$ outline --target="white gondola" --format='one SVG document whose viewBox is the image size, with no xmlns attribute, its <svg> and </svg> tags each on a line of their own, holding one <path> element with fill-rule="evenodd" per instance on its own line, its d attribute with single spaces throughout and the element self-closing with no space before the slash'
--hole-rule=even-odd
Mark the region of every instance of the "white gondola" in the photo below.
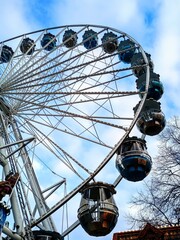
<svg viewBox="0 0 180 240">
<path fill-rule="evenodd" d="M 160 102 L 158 102 L 153 99 L 147 99 L 145 102 L 141 112 L 136 123 L 137 128 L 141 131 L 140 132 L 146 135 L 150 135 L 151 136 L 159 134 L 164 128 L 166 122 L 165 117 L 162 111 L 161 112 Z M 135 108 L 133 109 L 135 113 L 137 109 L 139 104 L 137 104 Z"/>
<path fill-rule="evenodd" d="M 79 209 L 78 210 L 78 217 L 82 227 L 89 235 L 96 236 L 104 236 L 110 233 L 115 226 L 118 218 L 118 209 L 115 203 L 113 196 L 116 192 L 113 186 L 102 182 L 98 182 L 96 183 L 89 184 L 80 192 L 82 193 L 82 197 Z"/>
</svg>

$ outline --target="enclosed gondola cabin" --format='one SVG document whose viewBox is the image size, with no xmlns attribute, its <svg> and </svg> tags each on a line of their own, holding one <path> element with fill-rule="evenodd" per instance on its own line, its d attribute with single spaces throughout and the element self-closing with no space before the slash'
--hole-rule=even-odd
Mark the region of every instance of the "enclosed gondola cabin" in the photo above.
<svg viewBox="0 0 180 240">
<path fill-rule="evenodd" d="M 51 51 L 56 47 L 56 43 L 57 41 L 54 35 L 50 33 L 46 33 L 46 35 L 45 33 L 41 41 L 41 46 L 47 51 Z"/>
<path fill-rule="evenodd" d="M 130 40 L 131 39 L 128 39 L 121 41 L 118 47 L 118 52 L 119 52 L 118 54 L 119 58 L 123 63 L 127 63 L 127 64 L 131 63 L 131 60 L 134 54 L 136 49 L 135 47 L 135 43 Z"/>
<path fill-rule="evenodd" d="M 29 38 L 24 38 L 21 43 L 20 48 L 21 52 L 24 54 L 30 55 L 34 53 L 35 49 L 35 45 L 34 40 L 33 40 Z"/>
<path fill-rule="evenodd" d="M 32 232 L 34 239 L 35 240 L 64 240 L 64 239 L 59 233 L 54 231 L 39 230 L 35 230 Z"/>
<path fill-rule="evenodd" d="M 149 173 L 151 169 L 152 165 L 152 163 L 150 155 L 148 154 L 145 140 L 135 137 L 129 137 L 122 143 L 118 151 L 117 155 L 116 166 L 122 177 L 128 180 L 128 181 L 132 181 L 134 182 L 143 180 Z"/>
<path fill-rule="evenodd" d="M 148 90 L 147 99 L 149 99 L 151 98 L 155 100 L 159 100 L 162 96 L 164 92 L 163 84 L 161 83 L 159 74 L 153 73 L 155 72 L 150 72 L 150 77 Z M 145 73 L 141 75 L 136 81 L 137 88 L 140 92 L 140 96 L 142 99 L 143 95 L 143 92 L 145 92 L 146 84 L 146 75 Z"/>
<path fill-rule="evenodd" d="M 10 215 L 10 206 L 6 205 L 6 202 L 4 201 L 0 201 L 0 215 L 1 213 L 0 217 L 1 215 L 0 224 L 0 233 L 1 233 L 3 226 L 5 222 L 7 216 Z"/>
<path fill-rule="evenodd" d="M 98 37 L 96 32 L 91 29 L 86 31 L 85 31 L 82 37 L 83 37 L 83 43 L 85 48 L 89 50 L 95 48 L 98 44 Z"/>
<path fill-rule="evenodd" d="M 105 33 L 102 38 L 101 41 L 102 39 L 102 47 L 104 51 L 105 52 L 109 54 L 110 54 L 116 51 L 118 46 L 118 44 L 117 35 L 112 32 L 107 32 L 109 33 Z"/>
<path fill-rule="evenodd" d="M 71 29 L 67 30 L 64 32 L 63 38 L 62 40 L 65 47 L 70 48 L 74 47 L 77 43 L 77 39 L 78 39 L 76 32 Z"/>
<path fill-rule="evenodd" d="M 150 68 L 150 71 L 153 71 L 154 67 L 154 65 L 151 59 L 151 55 L 147 53 L 145 53 L 148 61 L 148 63 L 146 63 L 144 58 L 142 54 L 142 52 L 136 52 L 138 53 L 134 53 L 131 59 L 131 64 L 132 70 L 134 74 L 136 77 L 140 77 L 142 74 L 146 73 L 146 65 L 148 64 Z"/>
<path fill-rule="evenodd" d="M 151 136 L 159 134 L 164 128 L 166 122 L 165 117 L 161 110 L 160 103 L 161 102 L 158 102 L 153 99 L 146 99 L 142 109 L 140 113 L 136 123 L 137 127 L 140 131 L 142 133 L 146 135 L 150 135 Z M 135 114 L 139 106 L 140 102 L 133 108 Z"/>
<path fill-rule="evenodd" d="M 11 59 L 14 53 L 11 47 L 7 46 L 8 45 L 3 45 L 1 49 L 0 56 L 0 62 L 3 63 L 8 63 Z"/>
<path fill-rule="evenodd" d="M 104 236 L 110 233 L 116 225 L 118 217 L 118 209 L 115 203 L 113 196 L 114 193 L 115 195 L 115 190 L 113 185 L 106 184 L 106 183 L 99 182 L 88 184 L 86 187 L 85 186 L 81 192 L 82 196 L 80 206 L 78 210 L 78 218 L 82 227 L 89 235 L 94 236 Z"/>
<path fill-rule="evenodd" d="M 6 206 L 6 202 L 2 201 L 0 201 L 0 217 L 1 215 L 0 220 L 0 235 L 2 232 L 2 230 L 4 226 L 6 219 L 6 218 L 10 213 L 10 208 L 7 204 Z M 1 239 L 3 239 L 2 237 Z M 2 192 L 1 193 L 2 195 Z"/>
</svg>

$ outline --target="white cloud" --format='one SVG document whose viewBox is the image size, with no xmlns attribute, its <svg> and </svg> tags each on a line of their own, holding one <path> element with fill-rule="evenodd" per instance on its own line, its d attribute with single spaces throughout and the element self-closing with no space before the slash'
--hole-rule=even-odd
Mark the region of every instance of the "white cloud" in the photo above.
<svg viewBox="0 0 180 240">
<path fill-rule="evenodd" d="M 179 86 L 180 64 L 180 55 L 178 54 L 180 50 L 179 42 L 180 40 L 180 31 L 177 24 L 180 20 L 179 12 L 178 10 L 180 6 L 180 1 L 174 1 L 173 4 L 166 0 L 162 2 L 159 12 L 158 18 L 156 22 L 156 35 L 154 40 L 155 44 L 154 45 L 154 49 L 152 49 L 153 58 L 155 65 L 155 71 L 160 74 L 161 78 L 165 88 L 165 93 L 161 101 L 162 101 L 164 110 L 168 118 L 173 115 L 177 115 L 180 109 L 179 100 Z"/>
<path fill-rule="evenodd" d="M 1 3 L 1 18 L 0 41 L 16 36 L 20 34 L 39 29 L 39 26 L 46 28 L 46 23 L 54 23 L 54 26 L 72 24 L 76 24 L 85 23 L 110 26 L 126 32 L 132 36 L 152 55 L 152 59 L 155 65 L 155 72 L 161 75 L 161 80 L 164 84 L 165 88 L 165 93 L 162 99 L 162 110 L 167 114 L 168 118 L 173 115 L 178 115 L 180 110 L 179 98 L 180 54 L 180 29 L 178 25 L 180 21 L 180 16 L 179 12 L 180 6 L 180 1 L 158 0 L 147 1 L 141 0 L 114 0 L 110 1 L 96 0 L 75 0 L 53 1 L 54 6 L 44 1 L 43 13 L 48 12 L 47 16 L 40 14 L 35 16 L 33 9 L 35 1 L 32 4 L 22 0 L 8 0 Z M 73 157 L 77 155 L 82 158 L 84 162 L 88 161 L 89 167 L 95 168 L 99 159 L 103 159 L 104 153 L 101 152 L 99 147 L 90 149 L 87 149 L 87 145 L 81 144 L 81 141 L 71 142 L 71 136 L 68 136 L 65 143 L 68 151 L 71 151 Z M 122 227 L 126 228 L 122 214 L 128 207 L 127 203 L 131 195 L 141 185 L 131 185 L 125 181 L 119 184 L 116 196 L 120 214 L 119 221 L 116 230 L 119 231 Z M 156 152 L 157 144 L 154 136 L 153 138 L 147 138 L 148 151 L 150 154 Z M 112 181 L 113 179 L 113 172 L 106 168 L 98 177 Z M 114 140 L 120 137 L 116 135 L 116 131 L 111 132 L 107 131 L 100 134 L 111 143 L 112 135 Z M 65 172 L 68 177 L 71 177 L 71 173 L 63 164 L 54 165 L 54 170 Z M 85 236 L 87 240 L 92 238 L 78 228 L 72 235 L 81 238 Z M 34 164 L 36 170 L 41 171 L 42 166 L 35 161 Z M 55 194 L 50 200 L 54 203 L 59 198 Z M 112 234 L 102 238 L 104 240 L 109 239 Z M 79 205 L 75 199 L 72 206 Z M 62 144 L 63 138 L 56 141 Z M 40 13 L 42 9 L 35 9 L 37 11 Z M 127 107 L 125 110 L 128 115 L 129 112 Z M 107 179 L 102 177 L 108 175 Z M 36 6 L 40 7 L 40 3 Z M 74 221 L 74 216 L 71 217 Z M 47 9 L 45 10 L 45 4 Z"/>
<path fill-rule="evenodd" d="M 33 163 L 33 167 L 35 170 L 36 171 L 41 171 L 43 168 L 42 164 L 36 160 L 34 160 Z"/>
<path fill-rule="evenodd" d="M 1 2 L 1 26 L 0 33 L 1 37 L 0 38 L 1 41 L 5 40 L 8 38 L 14 37 L 20 34 L 26 33 L 26 32 L 30 31 L 31 27 L 33 27 L 34 26 L 30 26 L 28 20 L 28 16 L 26 16 L 26 5 L 24 1 L 22 0 L 18 0 L 10 1 L 9 0 Z"/>
</svg>

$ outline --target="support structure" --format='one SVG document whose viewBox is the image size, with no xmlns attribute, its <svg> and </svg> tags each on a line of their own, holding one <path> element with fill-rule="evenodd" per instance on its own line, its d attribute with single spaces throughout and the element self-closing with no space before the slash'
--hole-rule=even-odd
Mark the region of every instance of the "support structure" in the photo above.
<svg viewBox="0 0 180 240">
<path fill-rule="evenodd" d="M 10 118 L 8 115 L 1 111 L 0 114 L 0 163 L 3 168 L 4 178 L 10 174 L 14 174 L 20 171 L 18 168 L 18 163 L 19 159 L 15 159 L 15 155 L 18 151 L 20 160 L 23 161 L 25 171 L 28 177 L 30 186 L 33 190 L 33 194 L 36 205 L 38 211 L 40 216 L 46 213 L 48 209 L 44 198 L 38 183 L 32 164 L 30 160 L 25 146 L 33 140 L 33 137 L 27 140 L 23 140 L 20 132 L 14 119 Z M 16 186 L 16 192 L 14 187 L 10 195 L 10 200 L 12 208 L 13 215 L 15 223 L 14 223 L 17 235 L 14 235 L 8 228 L 4 228 L 3 231 L 12 238 L 20 240 L 21 236 L 27 238 L 28 240 L 34 238 L 32 233 L 31 226 L 31 222 L 33 219 L 33 214 L 30 208 L 30 204 L 28 199 L 26 196 L 26 191 L 22 183 L 23 179 L 18 179 Z M 51 231 L 55 231 L 55 226 L 50 216 L 42 222 L 41 228 L 47 230 Z M 11 143 L 9 138 L 8 131 L 9 126 L 13 130 L 13 134 L 15 138 L 15 142 Z"/>
</svg>

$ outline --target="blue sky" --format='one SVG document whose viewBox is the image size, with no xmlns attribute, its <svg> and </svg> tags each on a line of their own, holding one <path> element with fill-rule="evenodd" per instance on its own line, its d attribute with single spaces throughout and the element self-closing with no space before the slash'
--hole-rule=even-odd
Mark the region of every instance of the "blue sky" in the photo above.
<svg viewBox="0 0 180 240">
<path fill-rule="evenodd" d="M 51 27 L 72 24 L 91 24 L 104 25 L 118 29 L 127 33 L 139 42 L 147 52 L 151 54 L 155 67 L 155 72 L 160 74 L 160 78 L 164 85 L 165 92 L 161 101 L 162 105 L 162 109 L 166 116 L 167 120 L 175 115 L 179 115 L 180 109 L 180 104 L 179 97 L 180 89 L 179 85 L 180 81 L 180 30 L 179 26 L 180 20 L 180 13 L 179 15 L 180 4 L 180 0 L 153 0 L 149 1 L 139 0 L 113 0 L 109 1 L 99 0 L 30 0 L 1 0 L 0 31 L 0 41 L 25 33 Z M 132 193 L 134 194 L 141 184 L 130 185 L 127 181 L 123 181 L 119 188 L 118 203 L 120 203 L 120 216 L 117 226 L 114 231 L 119 231 L 129 229 L 124 219 L 123 215 L 128 207 L 127 204 Z M 82 239 L 94 239 L 96 238 L 90 237 L 79 228 L 74 231 L 70 240 L 77 238 Z M 148 150 L 153 153 L 157 151 L 154 147 L 154 143 L 150 140 Z M 112 239 L 112 233 L 106 237 L 102 238 L 104 240 Z"/>
<path fill-rule="evenodd" d="M 77 0 L 73 1 L 69 0 L 35 1 L 30 1 L 14 0 L 12 1 L 3 1 L 1 5 L 3 10 L 1 16 L 0 40 L 2 41 L 8 38 L 24 33 L 48 27 L 79 23 L 89 23 L 110 26 L 126 32 L 136 39 L 143 47 L 145 49 L 151 53 L 155 66 L 155 70 L 160 73 L 162 81 L 168 89 L 165 93 L 164 102 L 168 99 L 168 103 L 166 102 L 167 113 L 171 115 L 176 114 L 176 110 L 180 108 L 177 98 L 179 62 L 178 51 L 179 53 L 179 31 L 177 26 L 179 18 L 178 10 L 179 2 L 175 0 L 172 4 L 167 0 L 163 1 L 159 0 L 154 0 L 150 2 L 139 0 L 133 0 L 123 1 L 113 0 L 106 3 L 101 0 L 97 1 L 91 0 Z M 11 12 L 11 18 L 7 17 L 7 12 Z"/>
</svg>

